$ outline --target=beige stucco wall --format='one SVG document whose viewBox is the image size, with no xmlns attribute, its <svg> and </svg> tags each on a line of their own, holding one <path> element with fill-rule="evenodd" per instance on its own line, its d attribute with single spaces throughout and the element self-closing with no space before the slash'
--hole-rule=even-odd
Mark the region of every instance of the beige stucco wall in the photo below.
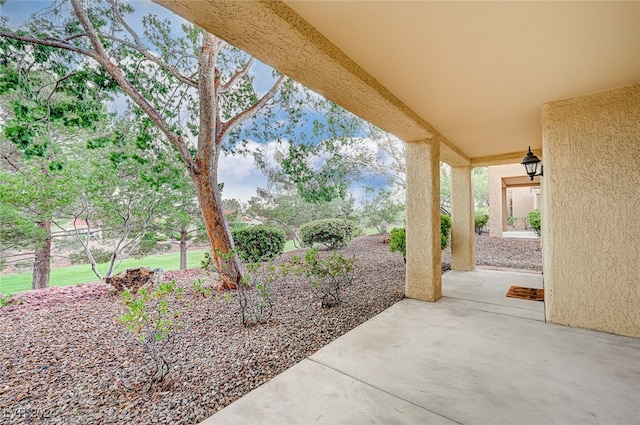
<svg viewBox="0 0 640 425">
<path fill-rule="evenodd" d="M 491 237 L 502 237 L 502 232 L 506 230 L 507 226 L 507 205 L 506 186 L 503 180 L 506 177 L 513 177 L 525 175 L 524 167 L 520 164 L 508 164 L 488 167 L 489 186 L 489 193 L 490 197 L 489 202 L 490 207 L 489 216 L 489 221 L 488 226 Z"/>
<path fill-rule="evenodd" d="M 517 187 L 508 189 L 507 198 L 507 214 L 517 218 L 525 218 L 529 212 L 533 210 L 535 205 L 536 190 L 532 187 L 526 188 L 521 188 Z"/>
<path fill-rule="evenodd" d="M 628 87 L 546 104 L 543 108 L 543 151 L 545 155 L 542 191 L 542 225 L 546 316 L 547 321 L 637 337 L 640 336 L 640 153 L 640 84 Z"/>
</svg>

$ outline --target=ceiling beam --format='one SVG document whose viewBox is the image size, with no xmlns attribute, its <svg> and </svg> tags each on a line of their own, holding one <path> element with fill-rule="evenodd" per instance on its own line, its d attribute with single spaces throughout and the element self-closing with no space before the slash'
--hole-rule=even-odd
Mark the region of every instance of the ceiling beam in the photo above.
<svg viewBox="0 0 640 425">
<path fill-rule="evenodd" d="M 471 166 L 475 168 L 475 167 L 479 167 L 512 164 L 521 163 L 527 152 L 524 148 L 522 152 L 514 152 L 505 154 L 471 158 Z M 532 152 L 542 160 L 542 153 L 538 150 L 532 149 Z"/>
</svg>

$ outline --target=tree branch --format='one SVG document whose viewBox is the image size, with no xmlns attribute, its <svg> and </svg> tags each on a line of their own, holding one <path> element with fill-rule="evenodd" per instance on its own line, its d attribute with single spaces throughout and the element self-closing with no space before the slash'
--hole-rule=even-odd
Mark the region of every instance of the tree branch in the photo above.
<svg viewBox="0 0 640 425">
<path fill-rule="evenodd" d="M 115 1 L 110 0 L 111 7 L 114 17 L 133 38 L 134 43 L 131 43 L 125 40 L 117 39 L 116 37 L 106 36 L 104 37 L 108 39 L 119 42 L 138 51 L 143 54 L 145 58 L 161 67 L 176 77 L 180 81 L 193 87 L 197 88 L 197 82 L 184 76 L 172 65 L 166 62 L 162 59 L 149 53 L 149 52 L 138 35 L 126 21 L 120 12 Z"/>
<path fill-rule="evenodd" d="M 231 77 L 228 82 L 218 89 L 218 94 L 223 94 L 229 90 L 237 81 L 246 75 L 252 66 L 255 61 L 255 57 L 250 57 L 250 59 L 245 66 Z"/>
<path fill-rule="evenodd" d="M 288 77 L 286 75 L 282 74 L 267 93 L 253 105 L 247 109 L 239 113 L 228 121 L 221 124 L 221 128 L 219 136 L 220 141 L 232 130 L 245 121 L 253 117 L 271 100 L 272 100 L 277 92 Z"/>
<path fill-rule="evenodd" d="M 146 48 L 119 38 L 105 34 L 102 38 L 112 41 L 117 42 L 127 47 L 134 49 L 140 53 L 148 60 L 154 63 L 166 71 L 173 75 L 180 81 L 192 87 L 198 88 L 198 82 L 182 74 L 172 65 L 166 62 L 160 58 L 151 54 Z"/>
<path fill-rule="evenodd" d="M 76 46 L 65 41 L 49 39 L 42 39 L 34 37 L 24 36 L 9 32 L 0 31 L 0 37 L 2 37 L 22 41 L 27 43 L 40 45 L 59 48 L 91 57 L 95 59 L 97 55 L 93 51 Z"/>
<path fill-rule="evenodd" d="M 125 76 L 122 70 L 110 61 L 96 30 L 91 23 L 86 12 L 82 7 L 82 0 L 71 0 L 71 3 L 80 23 L 87 34 L 96 52 L 89 52 L 91 57 L 93 57 L 118 84 L 122 89 L 143 112 L 156 124 L 159 129 L 177 149 L 185 166 L 189 169 L 190 173 L 197 173 L 197 166 L 194 162 L 189 151 L 187 143 L 183 137 L 172 131 L 161 115 L 155 109 L 151 104 L 135 87 Z"/>
<path fill-rule="evenodd" d="M 32 122 L 28 124 L 29 127 L 39 122 L 43 121 L 48 120 L 51 114 L 51 100 L 57 89 L 62 82 L 76 74 L 75 72 L 72 72 L 59 79 L 55 82 L 54 87 L 51 91 L 46 100 L 47 114 L 43 117 Z M 47 123 L 47 127 L 49 127 L 49 123 Z"/>
</svg>

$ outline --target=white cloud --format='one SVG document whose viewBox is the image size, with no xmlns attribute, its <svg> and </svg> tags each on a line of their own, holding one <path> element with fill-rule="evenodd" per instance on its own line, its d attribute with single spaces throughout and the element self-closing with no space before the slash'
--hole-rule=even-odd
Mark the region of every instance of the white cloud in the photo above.
<svg viewBox="0 0 640 425">
<path fill-rule="evenodd" d="M 251 154 L 244 155 L 240 154 L 233 154 L 226 152 L 222 152 L 219 160 L 218 171 L 218 181 L 224 182 L 223 199 L 234 198 L 247 201 L 256 194 L 257 187 L 267 187 L 267 179 L 257 167 Z M 265 152 L 264 158 L 268 165 L 275 166 L 277 163 L 275 157 L 277 150 L 284 151 L 288 148 L 288 143 L 284 142 L 279 144 L 276 142 L 270 142 L 264 145 L 251 141 L 246 145 L 246 150 L 252 153 L 260 150 Z"/>
<path fill-rule="evenodd" d="M 256 168 L 252 157 L 238 154 L 234 155 L 224 152 L 220 156 L 218 171 L 221 180 L 226 181 L 240 181 L 248 177 L 253 173 L 257 171 L 259 172 Z"/>
</svg>

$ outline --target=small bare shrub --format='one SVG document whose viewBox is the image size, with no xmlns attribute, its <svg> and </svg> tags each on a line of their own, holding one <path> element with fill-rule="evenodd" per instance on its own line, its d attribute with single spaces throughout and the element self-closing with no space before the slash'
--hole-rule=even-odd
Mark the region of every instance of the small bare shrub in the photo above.
<svg viewBox="0 0 640 425">
<path fill-rule="evenodd" d="M 148 358 L 150 366 L 144 373 L 148 382 L 148 391 L 155 383 L 161 383 L 170 371 L 170 351 L 176 339 L 177 330 L 181 327 L 180 318 L 183 312 L 175 307 L 175 301 L 181 299 L 182 289 L 176 287 L 175 279 L 170 282 L 160 284 L 157 290 L 150 292 L 143 288 L 135 295 L 128 290 L 123 293 L 123 300 L 129 311 L 120 317 L 119 321 L 125 325 L 128 331 L 138 336 L 138 340 L 144 347 L 144 351 Z"/>
</svg>

